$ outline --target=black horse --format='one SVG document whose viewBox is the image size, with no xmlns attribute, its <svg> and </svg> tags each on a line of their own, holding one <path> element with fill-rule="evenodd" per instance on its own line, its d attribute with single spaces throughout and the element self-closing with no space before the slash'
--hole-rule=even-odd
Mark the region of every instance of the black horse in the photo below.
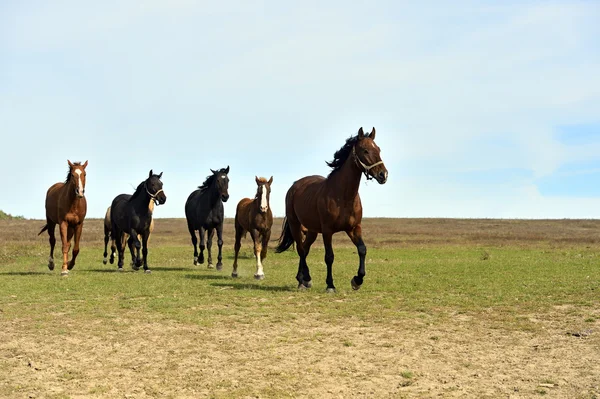
<svg viewBox="0 0 600 399">
<path fill-rule="evenodd" d="M 189 195 L 185 205 L 185 212 L 189 231 L 194 249 L 194 265 L 200 264 L 204 263 L 204 259 L 205 239 L 204 234 L 206 229 L 208 235 L 207 239 L 208 259 L 208 268 L 213 268 L 211 251 L 214 228 L 217 232 L 218 256 L 217 270 L 222 270 L 222 250 L 223 242 L 222 238 L 224 214 L 223 202 L 227 201 L 229 197 L 228 190 L 228 186 L 229 180 L 228 175 L 230 168 L 226 168 L 215 171 L 211 169 L 212 174 L 206 178 L 205 182 Z M 198 256 L 196 230 L 199 230 L 200 242 L 200 255 Z"/>
<path fill-rule="evenodd" d="M 133 244 L 138 251 L 142 247 L 143 262 L 143 268 L 146 273 L 150 273 L 147 263 L 147 255 L 148 251 L 147 246 L 152 218 L 153 203 L 162 204 L 166 203 L 166 196 L 163 190 L 163 184 L 160 179 L 163 173 L 156 175 L 150 170 L 148 179 L 140 183 L 133 195 L 125 194 L 118 195 L 113 201 L 111 205 L 111 225 L 112 229 L 111 234 L 118 250 L 118 270 L 123 271 L 124 255 L 125 248 L 122 241 L 123 233 L 129 234 L 128 244 L 133 258 Z M 142 264 L 142 260 L 137 256 L 133 262 L 133 269 L 137 271 Z M 142 242 L 141 244 L 137 234 L 141 235 Z"/>
</svg>

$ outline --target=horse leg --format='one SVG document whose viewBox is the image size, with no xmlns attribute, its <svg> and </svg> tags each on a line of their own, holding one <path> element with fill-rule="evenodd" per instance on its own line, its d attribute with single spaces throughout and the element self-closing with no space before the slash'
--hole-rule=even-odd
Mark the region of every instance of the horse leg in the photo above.
<svg viewBox="0 0 600 399">
<path fill-rule="evenodd" d="M 241 247 L 241 239 L 244 233 L 244 230 L 242 226 L 236 220 L 235 227 L 235 233 L 234 256 L 234 261 L 233 266 L 232 277 L 236 278 L 238 275 L 237 271 L 238 263 L 237 265 L 239 251 Z"/>
<path fill-rule="evenodd" d="M 114 226 L 111 235 L 113 239 L 113 244 L 116 244 L 118 255 L 118 271 L 123 271 L 124 255 L 123 232 L 118 229 Z"/>
<path fill-rule="evenodd" d="M 83 223 L 81 223 L 74 227 L 74 244 L 72 254 L 72 258 L 70 262 L 68 264 L 68 270 L 72 270 L 74 268 L 77 256 L 78 256 L 80 239 L 82 233 Z"/>
<path fill-rule="evenodd" d="M 214 266 L 212 260 L 212 242 L 214 234 L 214 228 L 210 226 L 207 230 L 207 244 L 208 262 L 207 267 L 210 268 L 214 268 Z"/>
<path fill-rule="evenodd" d="M 262 250 L 262 239 L 261 235 L 259 231 L 255 229 L 251 229 L 250 232 L 254 245 L 254 253 L 256 260 L 256 272 L 253 277 L 258 280 L 264 279 L 264 274 L 261 256 Z"/>
<path fill-rule="evenodd" d="M 111 253 L 110 258 L 109 260 L 110 264 L 114 264 L 114 262 L 116 251 L 116 244 L 115 240 L 112 236 L 112 232 L 111 234 Z"/>
<path fill-rule="evenodd" d="M 198 264 L 198 256 L 197 243 L 198 241 L 196 235 L 195 230 L 192 225 L 188 222 L 188 228 L 191 238 L 192 243 L 194 250 L 193 260 L 193 264 L 196 265 Z"/>
<path fill-rule="evenodd" d="M 357 251 L 359 255 L 359 266 L 357 274 L 351 281 L 351 285 L 354 290 L 358 290 L 363 283 L 363 279 L 366 273 L 365 268 L 365 261 L 367 249 L 362 239 L 362 229 L 360 224 L 355 226 L 353 230 L 348 231 L 347 234 L 357 248 Z"/>
<path fill-rule="evenodd" d="M 309 254 L 311 245 L 314 243 L 319 233 L 313 232 L 306 232 L 306 236 L 302 244 L 304 254 L 301 258 L 301 262 L 299 266 L 299 272 L 304 276 L 308 276 L 308 279 L 305 278 L 302 283 L 306 288 L 312 288 L 312 283 L 308 267 L 306 260 Z"/>
<path fill-rule="evenodd" d="M 202 264 L 204 263 L 204 257 L 205 241 L 204 235 L 205 229 L 202 227 L 199 228 L 200 246 L 200 252 L 198 260 L 199 263 Z"/>
<path fill-rule="evenodd" d="M 105 266 L 108 262 L 108 243 L 110 240 L 110 233 L 105 226 L 104 235 L 104 244 L 103 263 Z"/>
<path fill-rule="evenodd" d="M 132 237 L 133 236 L 128 235 L 125 233 L 123 233 L 122 245 L 125 252 L 125 246 L 126 244 L 130 252 L 131 258 L 131 266 L 133 270 L 139 270 L 139 267 L 138 262 L 142 260 L 137 258 L 139 258 L 139 253 L 136 257 L 136 252 L 134 248 L 134 241 Z"/>
<path fill-rule="evenodd" d="M 67 238 L 68 234 L 68 222 L 64 221 L 60 223 L 59 228 L 61 239 L 62 245 L 63 263 L 62 265 L 61 276 L 65 276 L 68 274 L 67 263 L 68 256 L 68 252 L 70 248 L 70 243 Z"/>
<path fill-rule="evenodd" d="M 48 229 L 50 248 L 50 253 L 48 261 L 48 267 L 50 271 L 54 270 L 54 250 L 56 242 L 55 231 L 56 224 L 49 221 L 48 222 Z"/>
<path fill-rule="evenodd" d="M 218 261 L 216 267 L 218 271 L 221 271 L 223 266 L 222 261 L 222 253 L 223 241 L 222 237 L 223 229 L 223 225 L 221 222 L 216 228 L 217 236 L 218 254 L 217 259 Z"/>
<path fill-rule="evenodd" d="M 142 248 L 143 264 L 144 272 L 147 273 L 151 273 L 151 271 L 148 266 L 147 259 L 148 249 L 147 244 L 148 246 L 149 231 L 145 231 L 142 235 Z"/>
<path fill-rule="evenodd" d="M 271 230 L 269 229 L 263 234 L 262 238 L 262 242 L 261 261 L 262 261 L 266 258 L 268 249 L 268 243 L 270 240 L 271 234 Z"/>
<path fill-rule="evenodd" d="M 135 229 L 131 228 L 131 231 L 129 232 L 130 238 L 128 239 L 132 240 L 133 245 L 138 255 L 135 260 L 135 266 L 137 267 L 136 271 L 141 266 L 143 262 L 140 256 L 139 255 L 139 251 L 141 248 L 142 244 L 138 238 L 138 234 Z M 134 253 L 133 251 L 133 247 L 130 247 L 132 251 L 132 258 Z"/>
<path fill-rule="evenodd" d="M 332 267 L 334 260 L 334 255 L 332 247 L 332 237 L 333 233 L 329 232 L 323 232 L 323 240 L 325 248 L 325 255 L 324 259 L 327 267 L 327 273 L 326 282 L 327 286 L 326 291 L 328 293 L 335 293 L 335 287 L 333 281 L 332 271 Z"/>
<path fill-rule="evenodd" d="M 302 227 L 299 221 L 288 217 L 288 225 L 296 246 L 296 250 L 299 256 L 299 264 L 296 279 L 298 282 L 298 289 L 312 288 L 312 280 L 306 260 L 307 253 L 304 249 Z M 316 238 L 316 233 L 310 233 L 315 235 L 312 241 Z"/>
</svg>

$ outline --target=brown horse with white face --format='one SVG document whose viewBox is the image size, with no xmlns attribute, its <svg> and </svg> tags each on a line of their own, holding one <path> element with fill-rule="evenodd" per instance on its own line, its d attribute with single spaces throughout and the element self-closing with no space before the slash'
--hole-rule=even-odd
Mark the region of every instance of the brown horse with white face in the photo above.
<svg viewBox="0 0 600 399">
<path fill-rule="evenodd" d="M 388 172 L 381 159 L 380 149 L 375 143 L 375 127 L 369 135 L 360 128 L 357 135 L 349 138 L 343 147 L 334 154 L 334 161 L 326 163 L 333 169 L 327 178 L 320 176 L 307 176 L 295 182 L 288 191 L 286 197 L 286 219 L 276 252 L 283 252 L 295 242 L 297 251 L 300 258 L 298 272 L 296 278 L 299 284 L 298 288 L 309 288 L 312 284 L 306 257 L 318 234 L 322 233 L 325 250 L 325 262 L 327 266 L 327 292 L 335 292 L 332 274 L 334 255 L 332 247 L 332 237 L 334 233 L 344 231 L 356 246 L 359 256 L 359 266 L 357 274 L 351 281 L 352 288 L 356 290 L 362 285 L 365 272 L 366 247 L 363 241 L 361 228 L 362 206 L 358 192 L 362 175 L 369 179 L 375 178 L 380 185 L 387 181 Z"/>
<path fill-rule="evenodd" d="M 246 198 L 242 199 L 238 204 L 236 211 L 235 222 L 235 243 L 234 248 L 235 252 L 232 277 L 238 277 L 237 268 L 238 253 L 241 247 L 241 241 L 242 237 L 246 232 L 250 232 L 254 245 L 254 252 L 256 259 L 256 272 L 253 276 L 259 280 L 264 279 L 263 265 L 262 262 L 267 256 L 268 243 L 270 239 L 273 218 L 270 206 L 270 199 L 271 185 L 273 181 L 272 175 L 270 179 L 254 177 L 257 184 L 257 192 L 254 199 Z"/>
<path fill-rule="evenodd" d="M 56 241 L 55 234 L 55 228 L 58 224 L 62 243 L 63 261 L 61 275 L 65 277 L 74 266 L 79 250 L 79 244 L 84 220 L 87 210 L 87 202 L 84 196 L 85 190 L 87 160 L 83 165 L 79 162 L 71 163 L 68 159 L 69 172 L 64 183 L 57 183 L 48 188 L 45 205 L 47 222 L 38 235 L 47 230 L 49 235 L 50 253 L 48 266 L 49 270 L 54 270 L 54 249 Z M 71 240 L 74 236 L 74 243 L 71 261 L 68 262 L 68 255 Z"/>
</svg>

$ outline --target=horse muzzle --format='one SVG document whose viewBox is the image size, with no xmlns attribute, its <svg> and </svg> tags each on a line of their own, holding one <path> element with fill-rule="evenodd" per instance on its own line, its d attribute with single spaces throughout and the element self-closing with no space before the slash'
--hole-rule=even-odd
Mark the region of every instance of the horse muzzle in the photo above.
<svg viewBox="0 0 600 399">
<path fill-rule="evenodd" d="M 388 172 L 386 168 L 384 166 L 377 172 L 372 174 L 372 175 L 379 184 L 385 184 L 387 181 L 388 176 Z"/>
<path fill-rule="evenodd" d="M 221 196 L 222 203 L 223 202 L 227 202 L 228 198 L 229 200 L 229 195 L 227 194 L 225 194 Z"/>
<path fill-rule="evenodd" d="M 158 203 L 159 205 L 163 205 L 166 202 L 167 196 L 161 193 L 162 195 L 157 196 L 155 200 L 159 202 Z"/>
</svg>

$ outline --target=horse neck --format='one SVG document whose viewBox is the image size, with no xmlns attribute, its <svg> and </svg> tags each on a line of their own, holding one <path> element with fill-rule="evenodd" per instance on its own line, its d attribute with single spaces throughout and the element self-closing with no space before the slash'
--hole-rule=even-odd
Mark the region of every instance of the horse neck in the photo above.
<svg viewBox="0 0 600 399">
<path fill-rule="evenodd" d="M 350 154 L 347 159 L 339 170 L 331 174 L 327 179 L 329 184 L 334 190 L 339 191 L 341 190 L 341 198 L 345 200 L 353 200 L 358 194 L 362 173 L 355 161 L 352 154 Z"/>
<path fill-rule="evenodd" d="M 68 204 L 71 209 L 76 208 L 79 203 L 80 198 L 75 194 L 75 183 L 73 179 L 72 178 L 63 185 L 62 189 L 65 194 L 64 194 L 68 200 Z"/>
<path fill-rule="evenodd" d="M 146 210 L 148 214 L 152 215 L 152 211 L 154 207 L 153 200 L 144 188 L 143 190 L 137 197 L 133 199 L 132 204 L 136 211 L 142 213 Z"/>
<path fill-rule="evenodd" d="M 220 199 L 220 196 L 218 188 L 217 189 L 216 178 L 215 180 L 208 189 L 207 195 L 211 210 L 214 207 Z"/>
</svg>

